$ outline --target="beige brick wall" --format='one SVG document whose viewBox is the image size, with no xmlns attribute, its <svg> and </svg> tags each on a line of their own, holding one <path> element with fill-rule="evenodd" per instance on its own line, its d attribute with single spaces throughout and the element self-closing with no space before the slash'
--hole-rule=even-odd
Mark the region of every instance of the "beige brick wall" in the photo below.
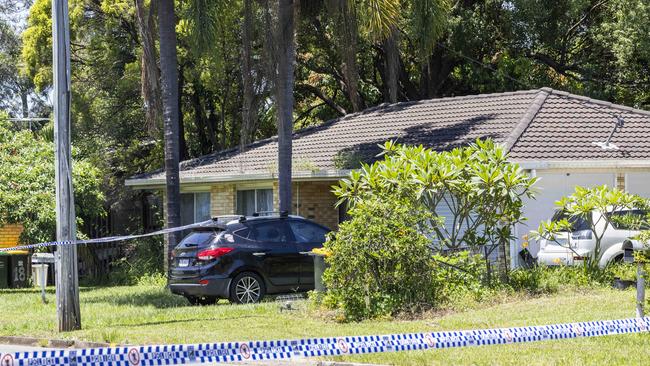
<svg viewBox="0 0 650 366">
<path fill-rule="evenodd" d="M 331 186 L 336 183 L 332 181 L 324 181 L 322 182 L 297 182 L 293 184 L 293 212 L 308 219 L 313 220 L 334 230 L 338 228 L 338 223 L 339 217 L 338 210 L 335 206 L 336 198 L 331 191 Z"/>
<path fill-rule="evenodd" d="M 7 224 L 0 227 L 0 248 L 6 248 L 13 247 L 18 245 L 20 236 L 22 234 L 24 227 L 20 224 Z"/>
<path fill-rule="evenodd" d="M 337 229 L 339 220 L 338 209 L 334 207 L 337 199 L 331 191 L 331 186 L 335 184 L 335 181 L 330 181 L 310 182 L 302 181 L 300 182 L 293 182 L 292 187 L 292 213 L 315 221 L 332 229 Z M 278 184 L 277 181 L 273 183 L 273 203 L 275 212 L 279 210 L 279 199 Z"/>
<path fill-rule="evenodd" d="M 212 186 L 211 191 L 211 216 L 228 215 L 235 214 L 236 208 L 236 186 L 233 184 L 221 184 Z"/>
<path fill-rule="evenodd" d="M 292 187 L 293 213 L 315 221 L 332 229 L 338 228 L 338 209 L 334 207 L 336 202 L 336 198 L 331 191 L 331 186 L 336 183 L 333 181 L 323 181 L 319 182 L 293 182 Z M 211 187 L 211 216 L 227 215 L 236 214 L 236 209 L 237 185 L 233 183 L 225 183 L 223 184 L 216 184 Z M 277 182 L 273 182 L 273 202 L 275 211 L 279 211 L 279 198 Z"/>
</svg>

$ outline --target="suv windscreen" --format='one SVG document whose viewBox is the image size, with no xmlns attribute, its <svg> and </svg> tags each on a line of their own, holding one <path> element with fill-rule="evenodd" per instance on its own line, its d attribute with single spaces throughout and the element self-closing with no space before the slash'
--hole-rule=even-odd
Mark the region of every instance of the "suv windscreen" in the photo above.
<svg viewBox="0 0 650 366">
<path fill-rule="evenodd" d="M 571 231 L 574 232 L 586 230 L 590 230 L 590 226 L 588 221 L 582 217 L 575 217 L 577 216 L 572 217 L 564 211 L 557 210 L 550 221 L 556 222 L 561 220 L 566 219 L 571 223 Z"/>
<path fill-rule="evenodd" d="M 624 210 L 612 212 L 608 213 L 607 215 L 613 227 L 618 230 L 645 230 L 649 229 L 648 225 L 644 222 L 648 215 L 648 211 L 637 209 L 633 210 Z"/>
<path fill-rule="evenodd" d="M 194 231 L 184 238 L 179 245 L 179 247 L 204 247 L 210 245 L 219 233 L 219 231 Z"/>
</svg>

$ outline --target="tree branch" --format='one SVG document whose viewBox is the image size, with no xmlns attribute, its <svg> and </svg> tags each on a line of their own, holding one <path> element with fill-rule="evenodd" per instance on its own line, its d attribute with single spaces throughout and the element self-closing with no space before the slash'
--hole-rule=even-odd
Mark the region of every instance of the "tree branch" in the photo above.
<svg viewBox="0 0 650 366">
<path fill-rule="evenodd" d="M 331 108 L 342 116 L 347 114 L 346 110 L 339 105 L 333 100 L 327 96 L 318 88 L 314 86 L 307 84 L 297 84 L 296 89 L 305 91 L 311 93 L 320 99 L 324 102 Z"/>
</svg>

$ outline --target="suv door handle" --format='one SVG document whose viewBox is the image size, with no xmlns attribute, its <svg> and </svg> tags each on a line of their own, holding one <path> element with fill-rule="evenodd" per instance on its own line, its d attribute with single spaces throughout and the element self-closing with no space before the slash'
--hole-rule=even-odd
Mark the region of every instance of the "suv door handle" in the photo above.
<svg viewBox="0 0 650 366">
<path fill-rule="evenodd" d="M 251 253 L 255 256 L 262 257 L 260 256 L 264 256 L 268 253 L 264 252 L 253 252 L 255 253 Z"/>
</svg>

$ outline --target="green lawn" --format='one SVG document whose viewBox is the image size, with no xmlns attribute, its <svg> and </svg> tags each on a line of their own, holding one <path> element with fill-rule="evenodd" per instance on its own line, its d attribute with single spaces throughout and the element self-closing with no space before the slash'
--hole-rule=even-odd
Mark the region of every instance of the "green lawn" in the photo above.
<svg viewBox="0 0 650 366">
<path fill-rule="evenodd" d="M 568 322 L 624 318 L 634 316 L 635 291 L 620 291 L 600 288 L 581 291 L 565 291 L 552 296 L 512 299 L 481 308 L 448 314 L 426 316 L 419 320 L 385 320 L 343 324 L 335 322 L 310 310 L 306 301 L 297 303 L 298 310 L 280 312 L 278 303 L 270 302 L 258 305 L 233 306 L 224 303 L 213 306 L 197 307 L 188 306 L 185 300 L 156 287 L 136 286 L 132 287 L 81 288 L 82 330 L 61 335 L 53 331 L 56 325 L 54 294 L 49 292 L 49 305 L 41 304 L 38 291 L 26 290 L 0 290 L 0 335 L 14 335 L 50 338 L 71 338 L 120 344 L 209 342 L 396 333 L 535 325 Z M 569 364 L 650 364 L 650 333 L 558 341 L 548 341 L 524 344 L 353 356 L 345 358 L 350 361 L 390 364 L 426 365 L 437 364 Z"/>
</svg>

